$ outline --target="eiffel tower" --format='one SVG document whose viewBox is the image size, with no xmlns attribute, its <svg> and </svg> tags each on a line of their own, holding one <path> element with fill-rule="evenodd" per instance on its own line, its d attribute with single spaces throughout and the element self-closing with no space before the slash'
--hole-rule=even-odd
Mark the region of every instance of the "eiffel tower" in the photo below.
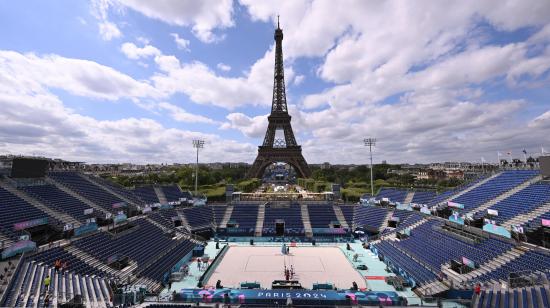
<svg viewBox="0 0 550 308">
<path fill-rule="evenodd" d="M 292 166 L 299 177 L 305 178 L 310 176 L 311 172 L 308 165 L 301 152 L 301 146 L 297 144 L 291 125 L 291 117 L 288 113 L 285 90 L 282 47 L 283 33 L 278 23 L 274 36 L 276 44 L 275 53 L 275 65 L 273 95 L 271 113 L 268 117 L 268 126 L 263 143 L 258 149 L 258 155 L 248 173 L 248 177 L 262 178 L 265 168 L 272 164 L 279 162 L 284 162 Z"/>
</svg>

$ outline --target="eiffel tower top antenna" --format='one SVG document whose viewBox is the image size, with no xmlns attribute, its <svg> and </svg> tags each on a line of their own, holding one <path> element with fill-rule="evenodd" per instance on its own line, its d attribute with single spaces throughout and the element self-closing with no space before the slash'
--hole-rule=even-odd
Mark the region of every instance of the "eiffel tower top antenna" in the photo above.
<svg viewBox="0 0 550 308">
<path fill-rule="evenodd" d="M 287 106 L 285 88 L 284 74 L 283 55 L 282 48 L 283 32 L 280 28 L 279 17 L 278 15 L 278 19 L 277 28 L 274 33 L 275 47 L 275 59 L 274 82 L 273 91 L 272 108 L 271 113 L 287 113 Z"/>
</svg>

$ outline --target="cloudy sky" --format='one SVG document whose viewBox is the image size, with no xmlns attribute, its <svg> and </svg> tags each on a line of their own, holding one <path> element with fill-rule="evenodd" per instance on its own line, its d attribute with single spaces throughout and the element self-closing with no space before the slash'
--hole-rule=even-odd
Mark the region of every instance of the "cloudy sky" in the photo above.
<svg viewBox="0 0 550 308">
<path fill-rule="evenodd" d="M 498 151 L 520 157 L 524 148 L 530 153 L 540 153 L 542 146 L 550 152 L 550 0 L 491 1 L 296 1 L 232 1 L 138 0 L 42 1 L 0 1 L 0 154 L 29 154 L 91 162 L 113 162 L 164 163 L 193 161 L 194 154 L 190 140 L 201 137 L 207 142 L 200 159 L 204 161 L 252 161 L 265 132 L 272 94 L 274 55 L 273 29 L 277 14 L 281 15 L 287 96 L 294 130 L 308 162 L 366 163 L 367 152 L 361 141 L 368 136 L 378 137 L 375 161 L 403 162 L 458 161 L 496 161 Z"/>
</svg>

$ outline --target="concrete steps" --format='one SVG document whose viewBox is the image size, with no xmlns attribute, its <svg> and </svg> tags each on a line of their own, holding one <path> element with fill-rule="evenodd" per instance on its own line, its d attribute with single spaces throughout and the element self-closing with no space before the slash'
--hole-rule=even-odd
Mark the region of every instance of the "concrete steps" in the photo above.
<svg viewBox="0 0 550 308">
<path fill-rule="evenodd" d="M 438 205 L 442 205 L 447 204 L 447 202 L 457 198 L 463 195 L 480 186 L 495 178 L 501 174 L 500 172 L 495 174 L 465 189 L 458 192 L 458 193 L 451 196 L 440 202 Z"/>
<path fill-rule="evenodd" d="M 258 210 L 257 220 L 255 228 L 255 236 L 259 237 L 262 236 L 263 227 L 264 223 L 265 215 L 265 203 L 259 205 Z"/>
<path fill-rule="evenodd" d="M 413 191 L 409 191 L 406 196 L 403 202 L 404 204 L 408 204 L 412 203 L 412 201 L 414 197 L 415 192 Z"/>
<path fill-rule="evenodd" d="M 161 187 L 159 186 L 153 186 L 155 193 L 158 199 L 161 204 L 165 204 L 168 203 L 167 199 Z"/>
<path fill-rule="evenodd" d="M 529 212 L 518 215 L 509 220 L 502 223 L 502 225 L 506 228 L 510 228 L 512 224 L 513 225 L 521 225 L 525 223 L 538 217 L 547 212 L 550 212 L 550 202 L 548 202 L 540 206 Z"/>
<path fill-rule="evenodd" d="M 439 280 L 435 280 L 416 288 L 416 292 L 420 293 L 424 296 L 432 296 L 439 293 L 449 290 L 450 288 L 442 282 L 438 281 Z"/>
<path fill-rule="evenodd" d="M 48 177 L 45 180 L 47 183 L 55 186 L 62 191 L 75 198 L 79 200 L 90 207 L 94 209 L 94 211 L 97 211 L 104 214 L 111 213 L 104 208 L 98 205 L 84 197 L 73 191 L 69 188 L 62 184 Z"/>
<path fill-rule="evenodd" d="M 145 285 L 148 291 L 153 292 L 153 293 L 158 292 L 163 288 L 161 284 L 149 278 L 145 277 L 142 277 L 138 279 L 133 285 Z"/>
<path fill-rule="evenodd" d="M 388 227 L 388 222 L 389 220 L 392 216 L 394 212 L 395 211 L 388 211 L 388 212 L 384 219 L 382 224 L 378 230 L 380 233 Z"/>
<path fill-rule="evenodd" d="M 511 249 L 481 265 L 481 267 L 473 271 L 466 274 L 460 274 L 453 271 L 447 266 L 442 267 L 442 271 L 447 274 L 447 276 L 453 280 L 457 285 L 471 280 L 482 275 L 495 270 L 512 261 L 522 256 L 525 252 L 529 250 L 528 248 L 520 247 L 515 247 Z"/>
<path fill-rule="evenodd" d="M 342 211 L 340 206 L 336 205 L 333 205 L 333 209 L 336 216 L 340 224 L 343 228 L 349 228 L 349 226 Z"/>
<path fill-rule="evenodd" d="M 65 251 L 81 260 L 87 264 L 97 269 L 108 273 L 116 276 L 120 276 L 120 272 L 110 267 L 109 266 L 93 256 L 84 251 L 79 249 L 72 245 L 70 245 L 63 247 Z"/>
<path fill-rule="evenodd" d="M 10 301 L 6 302 L 7 306 L 10 307 L 15 307 L 18 298 L 21 296 L 25 275 L 24 273 L 30 272 L 35 265 L 34 261 L 24 264 L 21 268 L 21 273 L 18 277 L 18 279 L 14 284 L 12 288 L 12 291 L 16 293 L 11 296 Z M 10 290 L 6 290 L 7 293 Z"/>
<path fill-rule="evenodd" d="M 2 250 L 5 247 L 7 247 L 14 243 L 14 241 L 10 238 L 9 238 L 4 235 L 0 233 L 0 243 L 3 243 L 3 247 L 4 246 L 3 248 L 1 244 L 0 247 L 2 247 Z"/>
<path fill-rule="evenodd" d="M 46 213 L 50 216 L 57 219 L 62 221 L 67 224 L 71 224 L 76 227 L 78 227 L 82 225 L 78 220 L 71 216 L 63 212 L 58 211 L 51 208 L 45 205 L 33 197 L 14 187 L 0 180 L 0 187 L 6 190 L 29 203 L 30 204 Z"/>
<path fill-rule="evenodd" d="M 145 218 L 148 222 L 152 224 L 163 231 L 164 233 L 168 233 L 172 231 L 172 230 L 166 227 L 154 220 L 149 217 L 145 217 Z"/>
<path fill-rule="evenodd" d="M 182 225 L 185 228 L 190 231 L 191 230 L 191 226 L 186 218 L 186 217 L 182 212 L 181 214 L 178 210 L 178 216 L 180 217 Z"/>
<path fill-rule="evenodd" d="M 521 191 L 531 185 L 541 180 L 543 176 L 538 176 L 536 177 L 531 179 L 517 186 L 512 189 L 507 191 L 493 199 L 467 212 L 469 214 L 473 214 L 479 212 L 481 212 L 487 209 L 501 201 Z"/>
<path fill-rule="evenodd" d="M 413 224 L 408 227 L 411 231 L 412 230 L 428 221 L 428 219 L 423 219 Z M 392 231 L 392 233 L 380 237 L 380 240 L 383 240 L 396 238 L 396 236 L 395 231 Z"/>
<path fill-rule="evenodd" d="M 226 228 L 232 214 L 234 207 L 233 205 L 228 205 L 224 214 L 224 216 L 221 222 L 219 227 L 222 228 Z"/>
<path fill-rule="evenodd" d="M 302 221 L 304 226 L 305 232 L 306 237 L 313 237 L 313 233 L 310 220 L 308 208 L 307 204 L 302 204 L 301 207 L 301 211 Z"/>
</svg>

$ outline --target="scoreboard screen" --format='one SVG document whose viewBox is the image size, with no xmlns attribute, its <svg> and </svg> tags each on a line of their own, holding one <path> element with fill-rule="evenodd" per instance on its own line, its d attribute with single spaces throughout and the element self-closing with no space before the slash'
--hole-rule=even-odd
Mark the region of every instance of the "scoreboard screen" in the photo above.
<svg viewBox="0 0 550 308">
<path fill-rule="evenodd" d="M 43 159 L 23 158 L 14 158 L 12 163 L 11 178 L 38 178 L 45 177 L 47 171 L 48 165 L 48 160 Z"/>
</svg>

